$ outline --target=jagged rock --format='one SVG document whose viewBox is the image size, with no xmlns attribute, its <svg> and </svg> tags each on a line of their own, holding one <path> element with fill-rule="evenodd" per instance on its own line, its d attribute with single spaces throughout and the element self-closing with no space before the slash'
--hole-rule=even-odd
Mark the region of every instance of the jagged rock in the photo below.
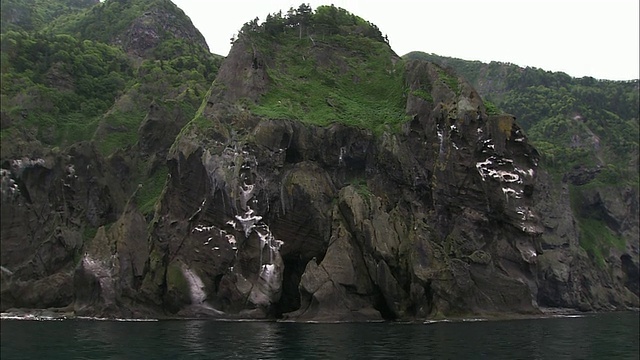
<svg viewBox="0 0 640 360">
<path fill-rule="evenodd" d="M 73 275 L 67 272 L 58 272 L 48 276 L 30 281 L 24 281 L 2 274 L 2 311 L 6 311 L 7 309 L 17 307 L 29 309 L 61 308 L 66 307 L 73 302 L 75 294 L 73 287 Z"/>
<path fill-rule="evenodd" d="M 371 320 L 381 319 L 380 313 L 373 309 L 372 293 L 373 287 L 371 279 L 366 276 L 366 267 L 364 263 L 362 254 L 354 244 L 347 230 L 341 225 L 333 233 L 327 253 L 321 263 L 317 265 L 314 258 L 309 262 L 301 278 L 300 288 L 301 294 L 301 309 L 288 315 L 288 317 L 302 320 L 325 320 L 338 321 Z"/>
<path fill-rule="evenodd" d="M 95 236 L 89 244 L 85 246 L 86 251 L 75 270 L 74 279 L 74 284 L 76 295 L 74 306 L 77 313 L 126 316 L 137 312 L 136 307 L 131 305 L 144 298 L 138 295 L 149 261 L 150 248 L 147 240 L 149 236 L 145 219 L 139 212 L 136 207 L 134 194 L 128 203 L 119 219 L 107 231 L 104 226 L 99 228 Z"/>
<path fill-rule="evenodd" d="M 90 228 L 99 226 L 115 220 L 121 206 L 122 192 L 117 186 L 112 186 L 111 178 L 105 168 L 104 161 L 91 144 L 83 143 L 72 146 L 63 153 L 49 153 L 43 158 L 27 158 L 5 161 L 2 172 L 3 179 L 2 194 L 2 266 L 13 272 L 10 282 L 36 282 L 59 273 L 69 273 L 78 259 L 86 238 L 82 235 L 91 232 Z M 22 303 L 22 297 L 14 297 L 16 303 L 8 304 L 12 307 L 29 306 Z M 66 297 L 71 302 L 74 297 Z"/>
<path fill-rule="evenodd" d="M 593 169 L 579 167 L 573 169 L 568 173 L 565 174 L 563 178 L 563 182 L 567 182 L 577 186 L 584 185 L 588 183 L 594 179 L 602 170 L 602 169 L 598 167 Z"/>
<path fill-rule="evenodd" d="M 2 165 L 2 308 L 71 305 L 78 314 L 109 316 L 175 315 L 238 318 L 277 318 L 320 321 L 357 321 L 519 313 L 538 314 L 541 307 L 567 307 L 585 310 L 618 309 L 638 305 L 638 244 L 612 251 L 605 260 L 608 268 L 594 266 L 594 258 L 580 247 L 581 234 L 570 204 L 569 183 L 555 183 L 539 164 L 539 156 L 512 115 L 488 116 L 482 99 L 470 85 L 449 70 L 421 61 L 406 62 L 402 86 L 407 89 L 403 104 L 408 120 L 396 128 L 370 129 L 333 122 L 323 126 L 300 121 L 259 116 L 251 110 L 277 83 L 268 70 L 278 67 L 271 53 L 243 34 L 234 45 L 194 120 L 187 124 L 180 111 L 162 102 L 153 103 L 139 130 L 139 143 L 104 160 L 90 144 L 78 144 L 67 150 L 38 158 L 10 159 Z M 580 210 L 595 214 L 621 237 L 638 237 L 638 206 L 636 189 L 622 192 L 583 189 Z M 143 157 L 157 167 L 167 155 L 168 176 L 153 215 L 143 217 L 136 204 L 130 178 Z M 128 49 L 138 56 L 154 48 L 159 10 L 150 12 L 131 28 Z M 317 60 L 318 68 L 346 74 L 350 65 L 342 59 L 347 50 L 314 43 L 307 55 Z M 330 96 L 323 102 L 333 110 L 342 105 Z M 54 295 L 44 278 L 64 290 Z M 388 48 L 388 61 L 393 65 L 400 59 Z"/>
<path fill-rule="evenodd" d="M 338 125 L 323 127 L 282 120 L 259 118 L 231 105 L 241 98 L 257 99 L 269 86 L 270 79 L 262 73 L 269 60 L 239 41 L 222 68 L 202 116 L 210 123 L 203 130 L 193 127 L 179 137 L 170 154 L 171 180 L 163 201 L 154 241 L 170 255 L 190 264 L 200 263 L 209 300 L 230 316 L 272 316 L 282 312 L 287 319 L 333 321 L 390 319 L 508 312 L 537 313 L 539 305 L 599 308 L 603 303 L 601 296 L 586 297 L 580 292 L 588 280 L 602 276 L 596 271 L 585 273 L 586 260 L 576 242 L 577 232 L 566 203 L 555 202 L 550 180 L 539 173 L 537 152 L 530 146 L 512 115 L 486 116 L 480 96 L 460 78 L 457 94 L 438 80 L 444 71 L 430 64 L 415 62 L 407 64 L 407 83 L 410 88 L 430 84 L 433 103 L 409 96 L 406 109 L 414 118 L 400 134 L 385 133 L 378 137 L 365 130 Z M 261 274 L 266 247 L 259 241 L 266 233 L 283 243 L 281 248 L 268 250 L 283 262 L 274 292 L 265 291 Z M 191 234 L 196 229 L 205 229 L 207 241 L 220 243 L 219 253 L 205 261 Z M 618 286 L 609 296 L 619 296 L 620 305 L 630 300 Z M 235 247 L 223 246 L 226 238 L 233 238 Z M 592 292 L 607 292 L 599 285 L 592 285 Z"/>
<path fill-rule="evenodd" d="M 168 6 L 154 6 L 139 17 L 135 19 L 123 33 L 118 35 L 114 42 L 122 46 L 124 50 L 130 54 L 143 58 L 148 57 L 152 51 L 166 39 L 166 34 L 170 34 L 175 38 L 188 40 L 190 43 L 197 44 L 208 50 L 209 49 L 203 36 L 192 24 L 184 25 L 184 14 L 176 14 L 176 9 L 172 9 Z"/>
<path fill-rule="evenodd" d="M 138 130 L 139 137 L 138 148 L 143 156 L 155 156 L 159 161 L 166 162 L 166 152 L 170 147 L 179 131 L 189 120 L 181 107 L 177 106 L 173 103 L 166 104 L 153 101 L 150 105 L 148 112 L 141 124 Z"/>
</svg>

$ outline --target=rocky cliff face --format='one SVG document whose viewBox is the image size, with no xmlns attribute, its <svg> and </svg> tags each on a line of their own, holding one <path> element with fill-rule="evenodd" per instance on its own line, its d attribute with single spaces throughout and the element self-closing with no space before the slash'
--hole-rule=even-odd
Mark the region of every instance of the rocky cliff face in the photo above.
<svg viewBox="0 0 640 360">
<path fill-rule="evenodd" d="M 136 206 L 137 192 L 128 198 L 111 173 L 126 174 L 126 161 L 104 160 L 86 143 L 49 157 L 5 162 L 2 172 L 2 311 L 17 307 L 66 307 L 80 314 L 107 316 L 204 316 L 234 318 L 281 318 L 295 320 L 347 321 L 438 318 L 452 316 L 540 313 L 545 306 L 604 311 L 638 306 L 638 247 L 632 244 L 612 255 L 607 267 L 598 268 L 580 247 L 577 225 L 571 211 L 567 187 L 558 187 L 538 164 L 539 158 L 512 115 L 487 116 L 481 97 L 470 85 L 447 70 L 426 62 L 412 61 L 405 64 L 406 112 L 409 118 L 399 131 L 378 132 L 336 123 L 325 126 L 255 115 L 251 109 L 274 85 L 269 69 L 277 65 L 242 36 L 230 53 L 195 119 L 183 128 L 167 154 L 168 176 L 152 220 L 141 215 Z M 638 201 L 627 201 L 624 209 L 613 206 L 615 194 L 597 193 L 583 197 L 632 236 L 638 234 Z M 167 151 L 167 138 L 159 133 L 146 136 L 138 145 L 140 150 Z M 163 112 L 150 110 L 148 127 L 162 122 Z M 340 63 L 338 51 L 327 54 L 326 63 Z M 95 233 L 76 225 L 80 217 L 93 226 Z M 442 78 L 455 79 L 455 88 Z"/>
<path fill-rule="evenodd" d="M 224 64 L 199 122 L 186 127 L 173 146 L 169 156 L 169 178 L 152 226 L 150 263 L 145 279 L 147 296 L 169 311 L 232 317 L 280 317 L 301 320 L 407 319 L 470 314 L 535 313 L 542 307 L 602 309 L 637 305 L 637 297 L 627 285 L 630 273 L 621 263 L 615 276 L 593 267 L 577 243 L 577 230 L 569 208 L 567 189 L 556 189 L 538 165 L 538 155 L 525 138 L 512 115 L 486 116 L 480 96 L 462 79 L 458 95 L 439 80 L 442 69 L 425 62 L 410 62 L 406 68 L 406 85 L 411 89 L 430 87 L 433 102 L 409 94 L 406 111 L 412 118 L 400 132 L 375 135 L 368 131 L 337 124 L 325 127 L 255 116 L 237 101 L 250 95 L 257 99 L 269 88 L 269 78 L 259 54 L 247 50 L 248 44 L 238 43 Z M 633 260 L 633 248 L 620 257 Z M 200 282 L 192 278 L 201 280 L 205 297 L 197 295 Z"/>
<path fill-rule="evenodd" d="M 117 34 L 114 42 L 122 47 L 128 54 L 144 58 L 148 58 L 153 55 L 153 51 L 162 43 L 170 39 L 177 39 L 184 40 L 192 44 L 196 44 L 208 50 L 209 49 L 203 36 L 191 23 L 184 24 L 186 16 L 180 10 L 176 10 L 174 6 L 166 5 L 163 7 L 155 6 L 150 8 L 137 18 L 126 28 L 122 34 Z"/>
<path fill-rule="evenodd" d="M 72 146 L 65 154 L 49 153 L 41 158 L 28 158 L 8 160 L 2 164 L 2 221 L 1 235 L 2 241 L 2 308 L 17 306 L 31 308 L 63 307 L 72 303 L 74 298 L 72 269 L 75 261 L 81 254 L 84 242 L 94 229 L 116 220 L 121 210 L 117 205 L 122 202 L 123 194 L 102 158 L 91 144 L 82 143 Z"/>
</svg>

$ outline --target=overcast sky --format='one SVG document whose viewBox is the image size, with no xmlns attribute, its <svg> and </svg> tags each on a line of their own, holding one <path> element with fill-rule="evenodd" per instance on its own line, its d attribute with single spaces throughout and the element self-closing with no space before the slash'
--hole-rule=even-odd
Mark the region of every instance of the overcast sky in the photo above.
<svg viewBox="0 0 640 360">
<path fill-rule="evenodd" d="M 316 6 L 335 4 L 377 25 L 383 34 L 387 35 L 394 51 L 400 56 L 412 51 L 420 51 L 470 60 L 510 62 L 524 67 L 530 66 L 552 71 L 562 71 L 574 77 L 590 76 L 600 79 L 627 80 L 640 78 L 640 0 L 385 0 L 333 0 L 327 1 L 257 0 L 212 1 L 204 0 L 173 0 L 191 19 L 204 36 L 212 52 L 226 56 L 230 48 L 230 38 L 248 21 L 256 17 L 263 21 L 267 14 L 298 7 L 302 2 L 309 3 L 315 10 Z"/>
</svg>

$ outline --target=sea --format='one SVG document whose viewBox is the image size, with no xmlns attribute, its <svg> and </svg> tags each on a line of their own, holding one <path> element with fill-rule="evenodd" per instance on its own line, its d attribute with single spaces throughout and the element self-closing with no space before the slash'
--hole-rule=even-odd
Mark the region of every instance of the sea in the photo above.
<svg viewBox="0 0 640 360">
<path fill-rule="evenodd" d="M 1 322 L 1 359 L 171 359 L 434 359 L 639 359 L 639 312 L 622 312 L 548 317 L 531 319 L 501 320 L 468 319 L 464 321 L 451 321 L 416 323 L 383 322 L 379 323 L 307 323 L 240 321 L 182 320 L 140 321 L 86 319 L 60 320 L 21 320 L 4 318 Z"/>
</svg>

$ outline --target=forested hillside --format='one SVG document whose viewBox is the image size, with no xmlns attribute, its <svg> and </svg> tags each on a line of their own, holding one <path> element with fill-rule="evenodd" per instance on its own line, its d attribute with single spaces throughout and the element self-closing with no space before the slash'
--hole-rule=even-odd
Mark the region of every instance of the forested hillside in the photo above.
<svg viewBox="0 0 640 360">
<path fill-rule="evenodd" d="M 3 29 L 1 41 L 2 48 L 1 115 L 2 159 L 21 157 L 28 153 L 41 158 L 51 150 L 61 149 L 77 142 L 91 140 L 103 156 L 121 153 L 133 171 L 123 180 L 130 192 L 136 183 L 150 184 L 143 192 L 152 191 L 148 195 L 146 211 L 150 211 L 155 197 L 159 195 L 159 183 L 167 173 L 162 155 L 183 123 L 191 119 L 216 74 L 222 57 L 210 53 L 202 35 L 194 28 L 184 13 L 168 0 L 86 2 L 72 1 L 40 1 L 24 2 L 3 0 Z M 154 135 L 138 129 L 143 124 L 151 125 L 153 111 L 173 113 L 174 118 Z M 137 151 L 132 153 L 126 150 L 135 147 Z"/>
<path fill-rule="evenodd" d="M 422 59 L 450 67 L 473 83 L 490 107 L 513 114 L 539 152 L 543 155 L 543 160 L 548 169 L 554 173 L 557 180 L 570 185 L 573 210 L 581 228 L 581 246 L 602 264 L 612 248 L 623 247 L 622 235 L 624 226 L 612 219 L 612 214 L 623 210 L 613 210 L 611 205 L 603 206 L 613 194 L 619 192 L 628 194 L 627 202 L 636 203 L 639 184 L 639 152 L 640 84 L 638 79 L 623 81 L 600 80 L 591 77 L 573 78 L 563 72 L 552 72 L 530 67 L 523 68 L 513 64 L 493 62 L 489 64 L 417 52 L 413 52 L 403 56 L 408 59 Z"/>
<path fill-rule="evenodd" d="M 493 62 L 489 64 L 417 52 L 403 56 L 408 59 L 422 59 L 450 67 L 471 82 L 478 90 L 485 100 L 495 105 L 499 111 L 504 111 L 515 115 L 529 137 L 544 156 L 547 164 L 561 173 L 566 173 L 577 167 L 597 168 L 601 171 L 596 180 L 615 185 L 622 182 L 638 185 L 638 163 L 640 88 L 638 79 L 623 81 L 599 80 L 591 77 L 573 78 L 563 72 L 552 72 L 530 67 L 523 68 L 513 64 Z"/>
<path fill-rule="evenodd" d="M 2 0 L 1 5 L 2 9 L 1 16 L 1 26 L 0 28 L 3 33 L 10 30 L 35 31 L 43 29 L 46 25 L 60 17 L 77 13 L 99 3 L 99 0 Z"/>
</svg>

